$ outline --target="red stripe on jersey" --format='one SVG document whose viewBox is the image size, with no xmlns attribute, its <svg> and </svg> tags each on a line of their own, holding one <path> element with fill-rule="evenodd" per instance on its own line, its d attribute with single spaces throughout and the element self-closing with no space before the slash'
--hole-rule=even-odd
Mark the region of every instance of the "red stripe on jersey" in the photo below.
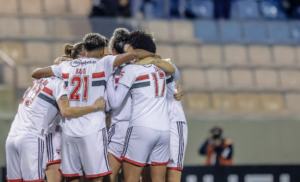
<svg viewBox="0 0 300 182">
<path fill-rule="evenodd" d="M 44 87 L 44 89 L 42 91 L 52 96 L 53 96 L 53 91 L 50 89 L 46 87 Z"/>
<path fill-rule="evenodd" d="M 62 78 L 64 79 L 68 79 L 69 77 L 69 73 L 62 73 Z"/>
<path fill-rule="evenodd" d="M 119 80 L 119 78 L 115 78 L 115 83 L 117 84 Z"/>
<path fill-rule="evenodd" d="M 100 78 L 105 77 L 105 72 L 97 72 L 99 73 L 94 73 L 92 74 L 92 78 Z"/>
<path fill-rule="evenodd" d="M 137 77 L 135 81 L 138 81 L 150 79 L 148 74 L 146 75 L 144 75 Z"/>
<path fill-rule="evenodd" d="M 85 177 L 88 178 L 93 178 L 105 176 L 112 173 L 112 171 L 109 171 L 104 173 L 93 175 L 86 175 L 85 173 Z"/>
</svg>

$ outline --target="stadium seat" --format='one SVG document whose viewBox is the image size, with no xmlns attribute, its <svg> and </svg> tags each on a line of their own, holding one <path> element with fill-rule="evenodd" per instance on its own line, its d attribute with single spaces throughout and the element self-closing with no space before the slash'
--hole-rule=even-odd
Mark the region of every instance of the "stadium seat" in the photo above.
<svg viewBox="0 0 300 182">
<path fill-rule="evenodd" d="M 200 90 L 206 88 L 205 83 L 205 79 L 204 72 L 201 70 L 187 69 L 183 69 L 185 70 L 181 71 L 181 82 L 182 82 L 184 86 L 182 87 L 186 90 L 192 90 L 192 91 L 196 90 Z"/>
<path fill-rule="evenodd" d="M 81 41 L 84 36 L 88 33 L 93 32 L 90 21 L 88 18 L 78 18 L 74 19 L 66 20 L 70 22 L 69 26 L 71 27 L 71 33 L 73 38 L 77 41 Z M 81 28 L 76 28 L 79 27 Z"/>
<path fill-rule="evenodd" d="M 171 31 L 173 34 L 172 40 L 173 40 L 177 42 L 194 42 L 195 40 L 194 35 L 195 35 L 194 31 L 194 27 L 191 21 L 172 21 L 171 24 Z"/>
<path fill-rule="evenodd" d="M 41 0 L 20 0 L 21 9 L 21 13 L 24 15 L 38 15 L 42 14 L 42 4 Z"/>
<path fill-rule="evenodd" d="M 240 23 L 236 21 L 221 21 L 220 24 L 221 39 L 223 42 L 230 43 L 242 42 L 242 33 Z"/>
<path fill-rule="evenodd" d="M 53 58 L 53 62 L 57 57 L 59 57 L 65 54 L 64 49 L 64 47 L 66 43 L 62 42 L 54 42 L 52 45 L 53 55 L 52 60 Z"/>
<path fill-rule="evenodd" d="M 262 109 L 267 112 L 275 112 L 282 111 L 284 108 L 284 102 L 282 96 L 279 94 L 262 94 L 260 97 L 260 98 L 262 102 Z"/>
<path fill-rule="evenodd" d="M 170 58 L 173 63 L 177 65 L 175 66 L 179 66 L 178 63 L 178 58 L 175 54 L 175 47 L 171 46 L 173 45 L 163 44 L 156 44 L 157 50 L 157 54 L 161 56 L 163 58 Z"/>
<path fill-rule="evenodd" d="M 26 45 L 26 56 L 29 62 L 34 63 L 48 64 L 50 65 L 52 64 L 54 60 L 50 60 L 52 59 L 52 54 L 51 45 L 45 42 L 27 42 Z"/>
<path fill-rule="evenodd" d="M 256 66 L 270 66 L 275 63 L 272 62 L 272 60 L 271 51 L 269 47 L 270 46 L 253 45 L 251 46 L 249 46 L 249 56 L 251 64 L 251 65 Z"/>
<path fill-rule="evenodd" d="M 298 64 L 299 67 L 300 65 L 300 46 L 296 47 L 295 46 L 297 60 Z"/>
<path fill-rule="evenodd" d="M 71 0 L 69 5 L 71 12 L 72 15 L 87 17 L 90 14 L 92 6 L 92 0 L 84 0 L 86 1 L 78 0 Z"/>
<path fill-rule="evenodd" d="M 1 88 L 0 93 L 0 109 L 2 112 L 5 111 L 10 111 L 10 112 L 12 111 L 14 107 L 14 103 L 12 102 L 14 99 L 13 90 L 9 89 L 2 90 Z"/>
<path fill-rule="evenodd" d="M 243 24 L 245 39 L 246 43 L 265 43 L 267 42 L 266 27 L 265 22 L 261 21 L 252 21 L 248 22 L 243 22 Z"/>
<path fill-rule="evenodd" d="M 300 22 L 296 21 L 290 23 L 291 27 L 290 25 L 290 29 L 291 33 L 290 31 L 292 37 L 292 41 L 298 44 L 300 43 Z"/>
<path fill-rule="evenodd" d="M 291 46 L 284 46 L 278 45 L 273 47 L 274 57 L 274 58 L 276 65 L 281 66 L 285 66 L 294 67 L 296 64 L 296 50 Z"/>
<path fill-rule="evenodd" d="M 26 39 L 27 38 L 36 38 L 45 39 L 49 39 L 52 37 L 50 36 L 49 35 L 47 23 L 47 21 L 46 19 L 34 18 L 24 18 L 23 21 L 23 26 Z"/>
<path fill-rule="evenodd" d="M 176 51 L 178 59 L 178 65 L 181 66 L 198 66 L 200 64 L 198 52 L 197 46 L 189 45 L 178 45 Z"/>
<path fill-rule="evenodd" d="M 267 25 L 267 29 L 269 36 L 269 43 L 274 44 L 281 44 L 279 43 L 290 44 L 291 42 L 290 35 L 289 24 L 286 22 L 279 22 L 273 21 L 275 22 L 268 22 Z"/>
<path fill-rule="evenodd" d="M 18 87 L 21 88 L 28 88 L 26 87 L 30 86 L 30 80 L 31 82 L 30 78 L 32 76 L 30 76 L 31 74 L 27 68 L 28 67 L 23 66 L 19 66 L 17 67 L 18 75 Z"/>
<path fill-rule="evenodd" d="M 229 75 L 227 71 L 223 69 L 207 69 L 206 71 L 206 75 L 208 82 L 209 88 L 212 89 L 225 89 L 229 87 Z"/>
<path fill-rule="evenodd" d="M 220 46 L 216 45 L 204 45 L 200 47 L 201 64 L 204 66 L 221 66 L 223 64 L 222 59 L 222 50 Z"/>
<path fill-rule="evenodd" d="M 196 21 L 195 24 L 195 37 L 202 41 L 207 42 L 213 43 L 214 42 L 219 42 L 218 31 L 217 25 L 215 21 Z"/>
<path fill-rule="evenodd" d="M 13 77 L 13 72 L 12 68 L 6 65 L 4 66 L 3 67 L 3 76 L 4 76 L 3 80 L 5 84 L 12 86 L 13 84 L 13 79 L 14 75 Z"/>
<path fill-rule="evenodd" d="M 171 30 L 170 25 L 168 21 L 158 20 L 150 20 L 152 21 L 148 21 L 146 28 L 146 29 L 149 33 L 153 33 L 154 34 L 154 38 L 159 41 L 170 41 L 171 39 Z"/>
<path fill-rule="evenodd" d="M 3 51 L 10 57 L 15 61 L 18 63 L 24 63 L 24 49 L 22 44 L 18 42 L 13 42 L 8 41 L 4 42 L 1 42 L 1 46 L 0 47 L 2 51 Z"/>
<path fill-rule="evenodd" d="M 212 0 L 198 0 L 194 1 L 187 1 L 187 10 L 189 11 L 198 18 L 209 18 L 209 19 L 214 17 L 214 5 Z"/>
<path fill-rule="evenodd" d="M 245 70 L 233 69 L 235 70 L 231 70 L 231 77 L 233 85 L 233 88 L 238 89 L 246 90 L 251 89 L 253 89 L 253 78 L 251 70 Z"/>
<path fill-rule="evenodd" d="M 72 31 L 72 24 L 70 19 L 54 19 L 50 22 L 53 23 L 53 27 L 54 33 L 55 38 L 59 40 L 73 40 L 76 38 L 72 35 L 74 35 Z M 75 26 L 74 27 L 75 29 Z M 81 38 L 82 40 L 82 37 Z"/>
<path fill-rule="evenodd" d="M 257 19 L 260 17 L 259 12 L 258 4 L 257 1 L 249 0 L 233 0 L 231 8 L 231 18 L 234 19 Z"/>
<path fill-rule="evenodd" d="M 0 15 L 18 15 L 18 0 L 0 0 L 0 5 L 1 3 L 0 10 Z"/>
<path fill-rule="evenodd" d="M 247 55 L 245 47 L 240 45 L 226 45 L 225 47 L 224 45 L 225 60 L 225 64 L 228 66 L 243 66 L 248 64 L 247 57 Z"/>
<path fill-rule="evenodd" d="M 288 95 L 287 93 L 285 97 L 286 101 L 286 106 L 289 111 L 292 111 L 299 112 L 300 104 L 300 94 L 294 93 L 289 93 Z"/>
<path fill-rule="evenodd" d="M 237 109 L 237 100 L 233 94 L 219 94 L 215 93 L 217 94 L 212 94 L 212 103 L 213 109 L 221 113 L 225 112 L 236 111 Z"/>
<path fill-rule="evenodd" d="M 267 19 L 280 19 L 285 18 L 284 12 L 282 10 L 278 1 L 274 0 L 263 0 L 265 1 L 261 1 L 260 4 L 262 16 Z"/>
<path fill-rule="evenodd" d="M 276 70 L 271 70 L 257 69 L 255 72 L 257 88 L 260 89 L 271 89 L 276 90 L 278 87 L 278 78 Z"/>
<path fill-rule="evenodd" d="M 19 18 L 0 18 L 0 38 L 18 38 L 22 37 L 21 32 L 21 24 Z"/>
<path fill-rule="evenodd" d="M 63 15 L 67 13 L 66 2 L 66 0 L 46 0 L 45 2 L 44 0 L 45 8 L 45 13 L 50 16 L 56 16 Z"/>
<path fill-rule="evenodd" d="M 280 81 L 282 89 L 287 90 L 291 90 L 289 89 L 296 90 L 300 90 L 300 73 L 299 71 L 285 70 L 281 70 L 279 71 L 280 75 Z"/>
<path fill-rule="evenodd" d="M 193 112 L 197 112 L 197 113 L 210 110 L 211 109 L 211 105 L 209 95 L 205 94 L 197 93 L 190 93 L 189 95 L 188 93 L 186 97 L 188 105 L 188 110 Z"/>
<path fill-rule="evenodd" d="M 236 95 L 237 99 L 237 104 L 238 110 L 242 112 L 246 112 L 250 113 L 253 112 L 260 111 L 261 107 L 261 103 L 258 95 L 254 94 L 247 94 L 241 93 Z"/>
</svg>

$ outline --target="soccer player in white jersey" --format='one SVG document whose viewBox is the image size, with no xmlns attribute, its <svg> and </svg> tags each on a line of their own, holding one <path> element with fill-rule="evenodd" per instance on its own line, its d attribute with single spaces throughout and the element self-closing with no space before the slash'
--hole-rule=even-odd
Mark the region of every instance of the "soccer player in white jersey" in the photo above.
<svg viewBox="0 0 300 182">
<path fill-rule="evenodd" d="M 63 116 L 70 117 L 76 117 L 96 111 L 96 110 L 105 108 L 105 102 L 102 102 L 98 99 L 94 105 L 90 104 L 92 106 L 82 107 L 69 107 L 69 102 L 67 96 L 67 92 L 63 80 L 55 77 L 50 77 L 48 78 L 35 80 L 27 90 L 23 96 L 18 108 L 18 112 L 15 117 L 6 141 L 6 151 L 7 173 L 7 181 L 10 182 L 35 181 L 44 181 L 44 172 L 46 165 L 45 140 L 45 136 L 48 132 L 48 128 L 56 115 L 60 111 Z"/>
<path fill-rule="evenodd" d="M 50 182 L 60 182 L 64 179 L 59 171 L 59 169 L 61 161 L 60 151 L 61 141 L 61 131 L 62 133 L 61 126 L 60 126 L 62 118 L 61 114 L 58 114 L 55 118 L 53 124 L 49 127 L 49 131 L 47 136 L 46 137 L 46 142 L 47 150 L 46 149 L 47 156 L 47 162 L 46 173 L 47 181 Z M 82 57 L 83 55 L 83 44 L 84 43 L 80 42 L 73 45 L 67 44 L 64 46 L 65 57 L 61 57 L 56 59 L 53 64 L 59 65 L 60 64 L 62 60 L 76 59 Z M 65 59 L 68 58 L 70 59 Z"/>
<path fill-rule="evenodd" d="M 143 50 L 137 50 L 116 56 L 104 56 L 104 50 L 106 43 L 106 38 L 96 33 L 90 33 L 85 36 L 83 40 L 86 57 L 70 61 L 63 62 L 58 66 L 51 66 L 34 72 L 32 76 L 36 78 L 51 76 L 55 75 L 64 79 L 67 88 L 71 106 L 84 106 L 90 103 L 96 97 L 103 96 L 108 78 L 113 72 L 113 68 L 121 65 L 134 59 L 139 59 L 154 56 L 156 54 Z M 107 135 L 105 123 L 105 111 L 99 111 L 81 117 L 73 118 L 65 118 L 65 122 L 62 123 L 62 130 L 63 128 L 61 150 L 62 160 L 60 168 L 63 175 L 67 181 L 79 181 L 80 176 L 83 176 L 83 170 L 88 181 L 102 181 L 104 176 L 110 174 L 111 172 L 107 157 Z"/>
<path fill-rule="evenodd" d="M 108 99 L 112 108 L 119 108 L 124 99 L 130 92 L 132 99 L 132 115 L 126 137 L 122 157 L 122 165 L 124 173 L 124 182 L 138 182 L 143 168 L 149 160 L 151 163 L 151 171 L 152 180 L 156 182 L 164 182 L 166 175 L 167 165 L 169 162 L 169 149 L 170 139 L 169 122 L 166 95 L 166 84 L 165 73 L 173 74 L 175 70 L 171 64 L 167 63 L 170 69 L 165 69 L 165 72 L 158 67 L 152 64 L 144 65 L 127 65 L 122 69 L 116 91 L 114 90 L 113 79 L 109 79 L 108 86 L 112 91 L 108 92 Z M 131 46 L 126 50 L 135 49 L 143 49 L 152 52 L 156 52 L 156 47 L 153 41 L 152 35 L 141 31 L 135 31 L 131 32 L 127 43 Z M 161 60 L 154 60 L 160 64 Z"/>
<path fill-rule="evenodd" d="M 108 155 L 109 163 L 113 174 L 110 174 L 108 179 L 105 179 L 105 181 L 111 181 L 113 182 L 118 174 L 121 167 L 121 163 L 122 161 L 121 157 L 125 140 L 126 132 L 128 128 L 129 122 L 131 115 L 131 98 L 129 94 L 127 95 L 119 108 L 111 110 L 111 121 L 108 133 Z M 116 55 L 124 53 L 124 47 L 126 43 L 128 37 L 130 33 L 127 29 L 123 28 L 117 28 L 114 32 L 109 42 L 109 50 L 112 55 Z M 122 69 L 126 64 L 116 67 L 113 75 L 114 83 L 114 88 L 106 88 L 108 93 L 112 91 L 109 89 L 115 89 L 117 85 L 120 75 Z"/>
</svg>

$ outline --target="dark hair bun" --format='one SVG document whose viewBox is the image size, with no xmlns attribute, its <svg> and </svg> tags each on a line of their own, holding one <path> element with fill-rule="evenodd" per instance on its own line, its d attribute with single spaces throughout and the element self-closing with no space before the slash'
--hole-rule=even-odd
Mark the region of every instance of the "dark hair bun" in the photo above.
<svg viewBox="0 0 300 182">
<path fill-rule="evenodd" d="M 129 30 L 128 30 L 124 28 L 118 28 L 114 31 L 113 35 L 110 40 L 109 45 L 109 50 L 112 55 L 113 53 L 113 49 L 114 49 L 120 54 L 124 53 L 124 47 L 127 41 L 130 34 Z"/>
<path fill-rule="evenodd" d="M 64 48 L 64 51 L 66 55 L 70 56 L 72 52 L 73 48 L 74 47 L 70 44 L 66 44 Z"/>
</svg>

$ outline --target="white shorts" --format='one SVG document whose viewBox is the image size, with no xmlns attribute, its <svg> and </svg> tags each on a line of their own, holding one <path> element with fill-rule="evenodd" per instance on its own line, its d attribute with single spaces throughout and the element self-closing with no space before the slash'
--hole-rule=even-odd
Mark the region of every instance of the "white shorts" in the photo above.
<svg viewBox="0 0 300 182">
<path fill-rule="evenodd" d="M 63 177 L 73 177 L 82 176 L 84 170 L 85 177 L 90 178 L 102 177 L 111 173 L 111 170 L 108 162 L 107 153 L 107 134 L 106 127 L 100 130 L 87 136 L 81 137 L 71 137 L 66 135 L 62 132 L 61 155 L 62 159 L 60 169 Z"/>
<path fill-rule="evenodd" d="M 41 139 L 36 136 L 28 134 L 27 135 L 23 135 L 15 136 L 8 136 L 6 142 L 6 152 L 7 174 L 7 181 L 9 182 L 36 181 L 40 182 L 44 181 L 46 164 L 45 145 L 45 140 Z"/>
<path fill-rule="evenodd" d="M 47 166 L 53 164 L 60 163 L 61 161 L 60 149 L 61 147 L 61 132 L 54 132 L 52 133 L 48 133 L 47 137 L 46 135 L 47 158 Z"/>
<path fill-rule="evenodd" d="M 170 125 L 170 161 L 168 165 L 168 170 L 182 170 L 183 168 L 184 158 L 187 144 L 188 132 L 188 128 L 186 122 L 179 121 L 177 122 L 172 122 Z"/>
<path fill-rule="evenodd" d="M 125 141 L 126 133 L 128 128 L 129 122 L 123 121 L 125 122 L 118 122 L 112 125 L 109 130 L 108 135 L 108 153 L 110 153 L 120 162 L 122 162 L 121 156 L 122 154 Z"/>
<path fill-rule="evenodd" d="M 161 166 L 169 164 L 169 153 L 170 135 L 170 131 L 161 131 L 145 127 L 134 127 L 136 126 L 128 128 L 125 141 L 123 152 L 121 158 L 125 161 L 134 164 L 138 166 L 145 166 L 147 163 L 153 165 L 161 165 Z"/>
</svg>

